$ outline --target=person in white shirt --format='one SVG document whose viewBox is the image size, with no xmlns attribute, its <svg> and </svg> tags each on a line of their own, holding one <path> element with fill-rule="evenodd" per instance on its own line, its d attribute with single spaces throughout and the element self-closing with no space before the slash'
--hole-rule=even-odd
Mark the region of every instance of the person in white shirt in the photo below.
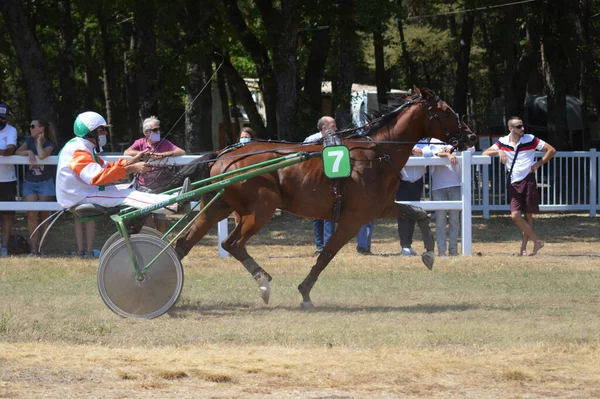
<svg viewBox="0 0 600 399">
<path fill-rule="evenodd" d="M 512 220 L 522 232 L 522 242 L 519 255 L 528 256 L 533 256 L 544 246 L 544 242 L 536 235 L 533 229 L 533 213 L 539 213 L 539 198 L 535 173 L 540 167 L 552 159 L 556 152 L 554 147 L 533 135 L 525 133 L 523 122 L 521 118 L 513 116 L 508 121 L 509 134 L 500 138 L 490 147 L 484 151 L 482 155 L 499 156 L 501 162 L 505 165 L 510 183 L 508 190 Z M 546 153 L 539 161 L 535 160 L 535 151 L 542 151 Z M 528 252 L 526 247 L 530 238 L 534 243 L 533 252 Z"/>
<path fill-rule="evenodd" d="M 462 170 L 461 166 L 456 157 L 452 152 L 452 146 L 449 146 L 436 139 L 432 139 L 430 146 L 432 154 L 439 157 L 445 157 L 450 159 L 450 165 L 438 165 L 433 167 L 431 173 L 431 187 L 432 199 L 435 201 L 461 201 Z M 436 224 L 436 238 L 438 249 L 438 256 L 445 256 L 447 243 L 446 226 L 448 221 L 448 252 L 450 256 L 458 256 L 458 237 L 460 225 L 460 210 L 436 210 L 435 214 Z M 467 150 L 473 154 L 475 149 L 472 147 Z"/>
<path fill-rule="evenodd" d="M 4 104 L 0 104 L 0 156 L 8 156 L 13 155 L 16 149 L 17 141 L 17 132 L 15 128 L 7 123 L 9 115 L 9 107 Z M 0 164 L 0 201 L 15 201 L 17 193 L 17 180 L 15 166 L 11 164 Z M 2 223 L 2 241 L 0 244 L 0 257 L 4 257 L 8 256 L 7 246 L 14 222 L 15 211 L 0 211 Z"/>
<path fill-rule="evenodd" d="M 402 178 L 396 196 L 396 201 L 418 201 L 421 199 L 423 190 L 423 177 L 426 172 L 426 166 L 405 166 L 401 172 Z M 416 256 L 417 252 L 412 247 L 413 235 L 416 221 L 407 217 L 401 217 L 397 219 L 398 231 L 400 240 L 402 256 Z M 426 139 L 423 139 L 412 148 L 411 156 L 416 156 L 431 157 L 432 155 L 428 147 Z"/>
</svg>

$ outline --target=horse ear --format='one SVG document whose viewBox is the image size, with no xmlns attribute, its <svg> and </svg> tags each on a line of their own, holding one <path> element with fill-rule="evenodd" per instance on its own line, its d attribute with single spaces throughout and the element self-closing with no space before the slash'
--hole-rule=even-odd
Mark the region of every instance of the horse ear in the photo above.
<svg viewBox="0 0 600 399">
<path fill-rule="evenodd" d="M 413 85 L 413 93 L 417 94 L 421 94 L 421 89 L 419 88 L 415 85 Z"/>
<path fill-rule="evenodd" d="M 421 88 L 420 91 L 421 95 L 426 99 L 430 99 L 433 95 L 431 91 L 426 88 Z"/>
</svg>

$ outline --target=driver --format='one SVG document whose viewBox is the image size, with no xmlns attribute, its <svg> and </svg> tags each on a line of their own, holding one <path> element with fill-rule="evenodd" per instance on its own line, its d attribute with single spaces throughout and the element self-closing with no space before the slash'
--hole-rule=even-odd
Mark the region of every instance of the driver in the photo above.
<svg viewBox="0 0 600 399">
<path fill-rule="evenodd" d="M 168 200 L 189 190 L 189 178 L 184 181 L 181 193 L 170 195 L 145 193 L 132 189 L 129 184 L 107 185 L 120 181 L 129 174 L 146 172 L 150 165 L 140 161 L 147 151 L 143 151 L 128 159 L 122 158 L 114 162 L 106 162 L 99 157 L 100 148 L 106 145 L 106 138 L 108 125 L 103 117 L 99 113 L 87 111 L 78 115 L 74 123 L 74 133 L 76 137 L 67 142 L 59 154 L 56 179 L 56 192 L 57 202 L 64 208 L 69 208 L 82 204 L 95 204 L 105 207 L 114 207 L 123 205 L 141 209 Z M 163 213 L 176 211 L 178 206 L 174 204 L 166 208 L 161 208 L 153 212 Z"/>
</svg>

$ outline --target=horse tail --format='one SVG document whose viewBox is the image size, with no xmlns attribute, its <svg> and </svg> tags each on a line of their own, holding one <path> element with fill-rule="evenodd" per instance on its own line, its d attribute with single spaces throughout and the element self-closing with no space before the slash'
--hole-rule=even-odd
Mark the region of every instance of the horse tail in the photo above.
<svg viewBox="0 0 600 399">
<path fill-rule="evenodd" d="M 205 178 L 209 177 L 212 166 L 214 164 L 213 160 L 217 158 L 218 152 L 211 152 L 201 156 L 190 163 L 183 166 L 178 172 L 159 184 L 155 191 L 156 192 L 163 192 L 173 188 L 182 186 L 185 178 L 189 177 L 192 182 L 201 180 Z"/>
</svg>

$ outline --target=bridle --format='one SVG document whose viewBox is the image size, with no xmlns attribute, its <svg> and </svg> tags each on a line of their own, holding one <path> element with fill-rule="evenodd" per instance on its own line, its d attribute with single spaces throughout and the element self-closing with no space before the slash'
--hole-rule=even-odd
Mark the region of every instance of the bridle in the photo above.
<svg viewBox="0 0 600 399">
<path fill-rule="evenodd" d="M 436 107 L 440 100 L 447 105 L 440 97 L 436 95 L 437 96 L 433 97 L 433 102 L 430 98 L 426 101 L 418 103 L 422 106 L 426 107 L 427 116 L 430 121 L 428 132 L 427 136 L 430 137 L 430 134 L 434 120 L 438 122 L 442 130 L 445 134 L 447 138 L 446 142 L 452 146 L 454 151 L 459 145 L 465 141 L 464 136 L 462 133 L 462 129 L 463 125 L 460 117 L 458 113 L 454 112 L 457 122 L 457 130 L 453 132 L 448 131 L 444 125 L 441 121 L 438 114 L 432 111 Z"/>
</svg>

